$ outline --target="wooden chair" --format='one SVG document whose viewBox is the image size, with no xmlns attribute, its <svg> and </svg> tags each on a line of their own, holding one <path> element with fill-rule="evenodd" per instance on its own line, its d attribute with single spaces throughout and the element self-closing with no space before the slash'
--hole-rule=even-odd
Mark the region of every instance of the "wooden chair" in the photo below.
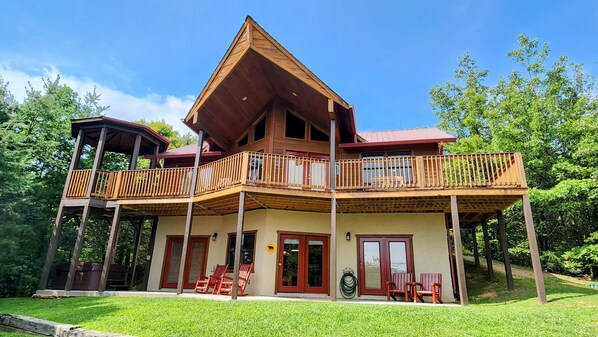
<svg viewBox="0 0 598 337">
<path fill-rule="evenodd" d="M 253 267 L 253 263 L 249 264 L 241 264 L 239 270 L 238 295 L 244 296 L 245 289 L 248 283 L 249 278 Z M 220 282 L 218 294 L 232 295 L 233 278 L 225 275 Z"/>
<path fill-rule="evenodd" d="M 418 297 L 424 303 L 423 296 L 431 296 L 434 304 L 438 302 L 442 303 L 442 293 L 441 289 L 442 281 L 442 274 L 438 273 L 421 273 L 420 276 L 420 282 L 413 283 L 413 296 L 414 302 L 417 302 Z"/>
<path fill-rule="evenodd" d="M 390 301 L 391 296 L 395 302 L 397 300 L 395 294 L 403 294 L 406 302 L 408 302 L 411 297 L 411 292 L 413 285 L 414 281 L 414 277 L 413 273 L 392 273 L 392 281 L 387 281 L 387 301 Z"/>
<path fill-rule="evenodd" d="M 213 273 L 207 277 L 203 276 L 200 276 L 197 281 L 195 289 L 195 292 L 202 293 L 208 293 L 211 288 L 213 293 L 217 293 L 221 281 L 225 274 L 229 264 L 223 265 L 218 264 L 215 269 Z"/>
</svg>

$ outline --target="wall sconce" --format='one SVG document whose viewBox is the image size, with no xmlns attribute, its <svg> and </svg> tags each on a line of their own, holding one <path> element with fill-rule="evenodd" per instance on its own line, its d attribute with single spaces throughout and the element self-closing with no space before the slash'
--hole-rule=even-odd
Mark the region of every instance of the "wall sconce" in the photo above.
<svg viewBox="0 0 598 337">
<path fill-rule="evenodd" d="M 349 241 L 351 240 L 351 234 L 352 233 L 348 232 L 346 234 L 346 240 Z"/>
<path fill-rule="evenodd" d="M 218 233 L 214 233 L 211 238 L 212 238 L 212 241 L 216 241 L 217 237 L 218 237 Z"/>
</svg>

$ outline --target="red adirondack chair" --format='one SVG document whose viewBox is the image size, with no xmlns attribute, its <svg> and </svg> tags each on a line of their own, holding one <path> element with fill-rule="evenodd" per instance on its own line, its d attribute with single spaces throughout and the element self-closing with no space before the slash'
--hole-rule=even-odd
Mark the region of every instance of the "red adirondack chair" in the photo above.
<svg viewBox="0 0 598 337">
<path fill-rule="evenodd" d="M 438 273 L 420 273 L 420 282 L 413 283 L 414 287 L 413 290 L 413 294 L 414 302 L 417 302 L 418 297 L 424 303 L 423 296 L 431 296 L 434 304 L 438 302 L 442 303 L 442 293 L 441 289 L 442 281 L 442 274 Z"/>
<path fill-rule="evenodd" d="M 241 264 L 239 270 L 238 295 L 244 296 L 245 289 L 248 283 L 249 278 L 253 267 L 253 263 L 249 264 Z M 233 278 L 225 275 L 220 282 L 218 293 L 220 294 L 231 295 L 232 293 L 233 282 Z"/>
<path fill-rule="evenodd" d="M 218 293 L 218 289 L 220 282 L 224 276 L 229 264 L 223 265 L 218 264 L 215 269 L 213 273 L 207 277 L 203 276 L 200 276 L 197 281 L 195 289 L 195 292 L 202 293 L 208 293 L 212 289 L 212 293 Z"/>
<path fill-rule="evenodd" d="M 387 301 L 390 301 L 391 296 L 395 302 L 397 300 L 395 294 L 403 294 L 406 302 L 408 302 L 411 297 L 411 288 L 413 287 L 414 277 L 413 273 L 392 273 L 392 281 L 387 281 Z"/>
</svg>

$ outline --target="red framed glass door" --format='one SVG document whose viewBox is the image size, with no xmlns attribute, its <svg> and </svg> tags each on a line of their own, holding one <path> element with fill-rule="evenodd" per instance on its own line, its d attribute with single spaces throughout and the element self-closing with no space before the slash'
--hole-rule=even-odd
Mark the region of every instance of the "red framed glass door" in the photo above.
<svg viewBox="0 0 598 337">
<path fill-rule="evenodd" d="M 367 295 L 382 295 L 386 293 L 386 282 L 390 281 L 392 273 L 401 272 L 413 272 L 411 237 L 366 237 L 358 237 L 359 255 L 359 281 L 360 294 Z"/>
<path fill-rule="evenodd" d="M 209 237 L 190 237 L 187 249 L 184 276 L 184 283 L 183 285 L 185 289 L 193 289 L 199 276 L 205 276 Z M 167 240 L 164 264 L 163 268 L 161 284 L 162 288 L 177 288 L 183 244 L 183 236 L 168 236 Z"/>
<path fill-rule="evenodd" d="M 279 292 L 316 293 L 328 293 L 328 237 L 324 236 L 295 234 L 280 234 L 279 241 L 279 256 L 277 290 Z"/>
</svg>

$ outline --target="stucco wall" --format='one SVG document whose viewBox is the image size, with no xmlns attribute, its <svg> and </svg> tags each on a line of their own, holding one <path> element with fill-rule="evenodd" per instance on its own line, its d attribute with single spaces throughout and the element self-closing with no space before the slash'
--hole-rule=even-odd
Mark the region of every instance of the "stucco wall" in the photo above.
<svg viewBox="0 0 598 337">
<path fill-rule="evenodd" d="M 343 268 L 351 268 L 357 272 L 357 244 L 356 235 L 399 234 L 413 235 L 414 268 L 416 275 L 423 272 L 440 272 L 443 276 L 443 300 L 453 301 L 445 226 L 443 214 L 430 213 L 420 214 L 339 214 L 337 218 L 337 280 L 341 277 Z M 251 274 L 250 284 L 247 289 L 247 293 L 259 295 L 273 295 L 275 291 L 275 278 L 278 251 L 270 255 L 265 248 L 270 241 L 278 247 L 278 231 L 300 232 L 324 234 L 330 234 L 330 215 L 325 213 L 293 212 L 277 210 L 257 210 L 246 213 L 244 231 L 257 230 L 255 253 L 255 273 Z M 225 262 L 225 254 L 228 233 L 234 232 L 237 218 L 235 214 L 226 216 L 194 217 L 192 235 L 211 235 L 218 232 L 217 241 L 209 241 L 207 272 L 211 271 L 216 264 Z M 160 217 L 158 225 L 155 248 L 149 277 L 148 290 L 160 290 L 160 279 L 164 261 L 166 240 L 166 235 L 183 235 L 185 217 Z M 346 241 L 345 232 L 351 232 L 351 241 Z"/>
</svg>

